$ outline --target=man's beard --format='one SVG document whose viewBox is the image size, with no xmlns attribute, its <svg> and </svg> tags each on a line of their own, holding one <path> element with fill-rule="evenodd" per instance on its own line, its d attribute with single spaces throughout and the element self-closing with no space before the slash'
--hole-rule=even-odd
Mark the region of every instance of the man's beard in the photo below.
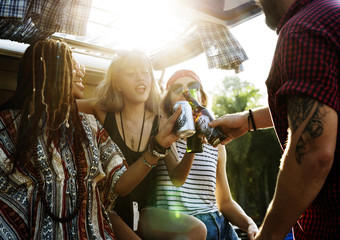
<svg viewBox="0 0 340 240">
<path fill-rule="evenodd" d="M 277 4 L 277 0 L 256 0 L 257 5 L 259 5 L 262 9 L 265 15 L 266 19 L 267 20 L 265 20 L 268 27 L 273 30 L 276 30 L 282 16 L 278 13 L 276 9 L 278 9 Z"/>
</svg>

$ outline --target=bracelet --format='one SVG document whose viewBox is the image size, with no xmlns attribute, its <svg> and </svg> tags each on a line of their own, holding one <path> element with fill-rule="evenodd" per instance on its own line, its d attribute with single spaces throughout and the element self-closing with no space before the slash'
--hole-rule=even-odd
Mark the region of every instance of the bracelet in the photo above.
<svg viewBox="0 0 340 240">
<path fill-rule="evenodd" d="M 157 161 L 157 163 L 153 165 L 149 163 L 145 160 L 145 155 L 143 154 L 142 156 L 143 162 L 147 167 L 152 168 L 156 167 L 158 163 Z"/>
<path fill-rule="evenodd" d="M 159 158 L 163 158 L 168 154 L 169 150 L 170 149 L 165 149 L 167 150 L 163 153 L 161 153 L 154 149 L 152 145 L 153 145 L 151 141 L 150 144 L 148 146 L 148 152 L 154 157 Z"/>
<path fill-rule="evenodd" d="M 156 141 L 155 136 L 153 136 L 151 140 L 152 147 L 151 145 L 151 147 L 155 150 L 160 153 L 166 153 L 168 149 L 169 151 L 170 147 L 168 148 L 166 148 L 159 144 L 157 140 Z"/>
<path fill-rule="evenodd" d="M 170 146 L 169 148 L 165 148 L 158 143 L 154 136 L 152 136 L 150 142 L 148 146 L 148 152 L 153 156 L 159 158 L 164 158 L 168 153 L 170 149 Z"/>
<path fill-rule="evenodd" d="M 251 131 L 250 126 L 250 122 L 251 122 L 253 129 L 253 131 L 256 131 L 256 127 L 252 111 L 253 110 L 249 109 L 248 122 L 248 132 L 249 132 Z"/>
</svg>

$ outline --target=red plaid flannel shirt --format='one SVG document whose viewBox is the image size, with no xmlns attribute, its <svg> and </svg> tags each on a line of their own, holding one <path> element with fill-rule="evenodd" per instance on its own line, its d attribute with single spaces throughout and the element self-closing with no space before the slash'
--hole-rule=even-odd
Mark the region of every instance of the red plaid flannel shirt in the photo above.
<svg viewBox="0 0 340 240">
<path fill-rule="evenodd" d="M 286 101 L 289 96 L 296 95 L 312 97 L 334 109 L 339 115 L 340 103 L 339 97 L 340 31 L 340 0 L 296 0 L 280 21 L 277 31 L 279 36 L 270 73 L 267 82 L 269 104 L 278 137 L 283 148 L 287 138 L 288 123 Z M 301 217 L 294 227 L 295 239 L 314 239 L 340 239 L 340 172 L 339 168 L 340 156 L 340 137 L 338 128 L 335 157 L 333 165 L 325 184 L 317 197 Z"/>
</svg>

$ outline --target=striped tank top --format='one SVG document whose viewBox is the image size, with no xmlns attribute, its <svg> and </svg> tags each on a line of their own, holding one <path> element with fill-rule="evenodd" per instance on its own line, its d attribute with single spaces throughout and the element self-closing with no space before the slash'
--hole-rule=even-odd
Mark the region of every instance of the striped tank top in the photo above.
<svg viewBox="0 0 340 240">
<path fill-rule="evenodd" d="M 216 182 L 216 174 L 218 154 L 218 150 L 210 145 L 208 144 L 203 144 L 203 153 L 196 153 L 193 164 L 187 179 L 181 187 L 177 187 L 173 185 L 170 179 L 164 160 L 160 160 L 158 165 L 156 168 L 157 172 L 156 201 L 157 207 L 163 208 L 169 210 L 182 212 L 191 215 L 210 213 L 218 211 L 215 194 Z M 181 160 L 186 151 L 186 141 L 181 139 L 176 142 L 179 157 Z"/>
</svg>

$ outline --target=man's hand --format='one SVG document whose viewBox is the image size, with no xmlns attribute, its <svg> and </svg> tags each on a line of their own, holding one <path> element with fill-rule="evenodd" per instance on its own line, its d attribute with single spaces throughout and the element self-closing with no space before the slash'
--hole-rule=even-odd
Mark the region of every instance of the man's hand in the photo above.
<svg viewBox="0 0 340 240">
<path fill-rule="evenodd" d="M 227 114 L 215 120 L 209 124 L 211 127 L 215 127 L 219 126 L 223 133 L 225 134 L 226 138 L 225 140 L 220 143 L 224 145 L 228 143 L 233 139 L 241 136 L 247 132 L 248 130 L 248 113 L 246 112 L 241 112 L 243 113 Z"/>
</svg>

